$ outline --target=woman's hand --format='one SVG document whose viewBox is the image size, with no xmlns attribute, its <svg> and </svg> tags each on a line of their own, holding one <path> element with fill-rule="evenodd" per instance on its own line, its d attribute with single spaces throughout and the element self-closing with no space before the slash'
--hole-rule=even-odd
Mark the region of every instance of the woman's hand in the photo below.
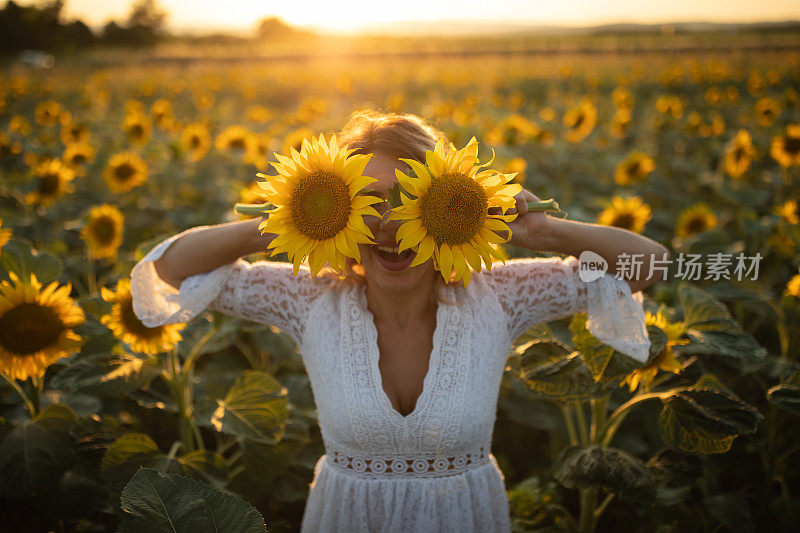
<svg viewBox="0 0 800 533">
<path fill-rule="evenodd" d="M 542 201 L 535 194 L 523 188 L 515 197 L 516 204 L 515 208 L 509 209 L 505 214 L 513 214 L 517 212 L 518 216 L 512 221 L 507 223 L 512 233 L 508 244 L 527 248 L 536 249 L 536 242 L 543 242 L 548 230 L 549 218 L 543 211 L 529 212 L 527 206 L 528 201 Z M 493 207 L 489 209 L 489 214 L 501 214 L 500 208 Z M 500 236 L 507 237 L 506 232 L 499 232 Z"/>
</svg>

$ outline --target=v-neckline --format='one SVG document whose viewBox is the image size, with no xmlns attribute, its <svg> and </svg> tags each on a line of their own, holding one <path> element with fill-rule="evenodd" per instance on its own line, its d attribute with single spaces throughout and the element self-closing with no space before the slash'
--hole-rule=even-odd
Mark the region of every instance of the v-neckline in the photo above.
<svg viewBox="0 0 800 533">
<path fill-rule="evenodd" d="M 380 403 L 389 411 L 390 415 L 401 421 L 406 422 L 419 416 L 424 407 L 424 403 L 432 393 L 431 388 L 431 383 L 439 373 L 440 351 L 440 339 L 446 312 L 451 307 L 442 302 L 438 303 L 436 314 L 436 323 L 433 334 L 431 351 L 428 362 L 428 367 L 422 385 L 422 391 L 416 399 L 413 411 L 406 415 L 401 414 L 393 405 L 383 386 L 383 378 L 379 368 L 380 350 L 378 343 L 378 333 L 373 314 L 369 309 L 367 304 L 365 287 L 361 286 L 356 289 L 357 294 L 364 311 L 364 326 L 367 330 L 368 356 L 368 363 L 370 367 L 372 378 L 372 383 L 376 393 L 380 398 Z"/>
</svg>

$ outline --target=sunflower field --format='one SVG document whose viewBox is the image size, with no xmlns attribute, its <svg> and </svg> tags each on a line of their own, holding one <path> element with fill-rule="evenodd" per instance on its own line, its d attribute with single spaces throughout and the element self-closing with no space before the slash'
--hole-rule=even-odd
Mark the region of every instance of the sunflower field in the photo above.
<svg viewBox="0 0 800 533">
<path fill-rule="evenodd" d="M 272 61 L 67 61 L 45 71 L 7 65 L 0 70 L 0 524 L 3 531 L 298 531 L 316 460 L 324 453 L 308 378 L 293 342 L 279 330 L 210 311 L 190 323 L 148 328 L 132 313 L 130 270 L 156 243 L 187 228 L 237 220 L 234 203 L 264 203 L 255 173 L 272 173 L 268 163 L 311 136 L 338 131 L 351 111 L 367 108 L 418 114 L 442 130 L 457 147 L 477 137 L 483 161 L 495 151 L 494 165 L 541 198 L 554 198 L 570 219 L 622 227 L 660 241 L 672 251 L 671 275 L 644 291 L 651 355 L 644 367 L 600 342 L 587 331 L 585 314 L 537 326 L 515 342 L 501 387 L 493 451 L 505 476 L 515 531 L 790 531 L 800 518 L 800 212 L 800 51 L 787 48 L 736 53 L 643 52 L 636 54 L 480 54 L 276 59 Z M 745 276 L 707 268 L 698 276 L 681 275 L 677 257 L 756 256 L 758 269 Z M 507 258 L 540 255 L 520 248 L 501 246 Z M 263 253 L 247 259 L 287 260 Z"/>
</svg>

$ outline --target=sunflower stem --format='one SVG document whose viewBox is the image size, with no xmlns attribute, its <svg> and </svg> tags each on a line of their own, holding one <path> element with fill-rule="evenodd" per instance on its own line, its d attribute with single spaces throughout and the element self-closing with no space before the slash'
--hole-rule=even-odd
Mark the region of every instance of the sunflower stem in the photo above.
<svg viewBox="0 0 800 533">
<path fill-rule="evenodd" d="M 251 204 L 237 203 L 234 207 L 235 212 L 244 215 L 266 215 L 268 210 L 274 207 L 273 204 L 268 203 L 262 204 Z"/>
<path fill-rule="evenodd" d="M 528 211 L 547 211 L 560 212 L 562 211 L 559 206 L 557 202 L 553 199 L 550 199 L 542 201 L 533 201 L 527 202 Z"/>
<path fill-rule="evenodd" d="M 30 390 L 31 394 L 30 396 L 31 400 L 34 410 L 33 416 L 39 413 L 41 408 L 40 401 L 40 382 L 38 377 L 34 375 L 29 382 Z"/>
<path fill-rule="evenodd" d="M 88 288 L 91 296 L 97 296 L 97 285 L 95 267 L 95 260 L 91 251 L 87 243 L 86 247 L 86 253 L 88 269 Z"/>
<path fill-rule="evenodd" d="M 16 380 L 10 378 L 4 373 L 0 372 L 0 376 L 4 378 L 12 387 L 16 391 L 23 401 L 31 417 L 34 417 L 36 414 L 36 410 L 28 395 L 26 395 L 24 391 L 16 382 Z"/>
<path fill-rule="evenodd" d="M 571 447 L 579 444 L 579 439 L 573 423 L 572 417 L 571 410 L 569 405 L 565 403 L 559 403 L 559 406 L 562 412 L 569 437 Z"/>
<path fill-rule="evenodd" d="M 654 392 L 650 393 L 640 394 L 632 398 L 615 410 L 607 420 L 605 434 L 601 443 L 600 444 L 604 446 L 608 446 L 612 440 L 618 428 L 626 416 L 629 410 L 636 404 L 649 399 L 661 397 L 661 393 Z"/>
<path fill-rule="evenodd" d="M 234 207 L 235 212 L 245 215 L 265 215 L 267 211 L 274 207 L 273 204 L 268 203 L 260 204 L 252 204 L 236 203 Z M 543 211 L 562 212 L 557 202 L 553 199 L 549 199 L 542 201 L 533 201 L 527 202 L 528 211 Z"/>
</svg>

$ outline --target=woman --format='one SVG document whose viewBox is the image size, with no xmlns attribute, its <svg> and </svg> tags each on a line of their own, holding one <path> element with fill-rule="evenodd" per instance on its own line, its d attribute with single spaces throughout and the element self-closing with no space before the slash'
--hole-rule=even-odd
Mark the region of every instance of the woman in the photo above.
<svg viewBox="0 0 800 533">
<path fill-rule="evenodd" d="M 409 531 L 429 532 L 510 531 L 509 514 L 503 476 L 490 450 L 499 387 L 510 345 L 520 334 L 535 324 L 587 311 L 594 331 L 620 350 L 645 354 L 648 346 L 641 305 L 630 293 L 649 286 L 655 279 L 618 280 L 609 274 L 588 283 L 579 279 L 577 255 L 588 249 L 605 258 L 613 274 L 619 253 L 645 253 L 644 273 L 648 272 L 649 256 L 667 253 L 658 243 L 626 230 L 564 220 L 527 212 L 527 200 L 539 200 L 525 189 L 517 197 L 518 218 L 510 223 L 512 244 L 530 249 L 569 254 L 568 258 L 515 259 L 473 275 L 470 284 L 445 283 L 429 261 L 410 268 L 414 253 L 396 254 L 398 221 L 387 220 L 388 204 L 379 208 L 384 217 L 366 217 L 376 245 L 360 244 L 361 265 L 349 263 L 345 279 L 330 274 L 312 279 L 306 267 L 295 277 L 290 263 L 260 261 L 248 264 L 242 256 L 266 250 L 274 235 L 260 235 L 258 219 L 194 228 L 161 242 L 132 271 L 133 306 L 138 317 L 149 326 L 188 321 L 207 308 L 281 328 L 296 341 L 310 377 L 326 452 L 317 463 L 302 523 L 303 531 Z M 426 150 L 432 150 L 442 133 L 415 116 L 362 112 L 353 114 L 337 139 L 358 153 L 373 154 L 363 174 L 377 179 L 371 193 L 384 196 L 396 182 L 395 169 L 407 170 L 399 158 L 412 158 L 424 163 Z"/>
</svg>

